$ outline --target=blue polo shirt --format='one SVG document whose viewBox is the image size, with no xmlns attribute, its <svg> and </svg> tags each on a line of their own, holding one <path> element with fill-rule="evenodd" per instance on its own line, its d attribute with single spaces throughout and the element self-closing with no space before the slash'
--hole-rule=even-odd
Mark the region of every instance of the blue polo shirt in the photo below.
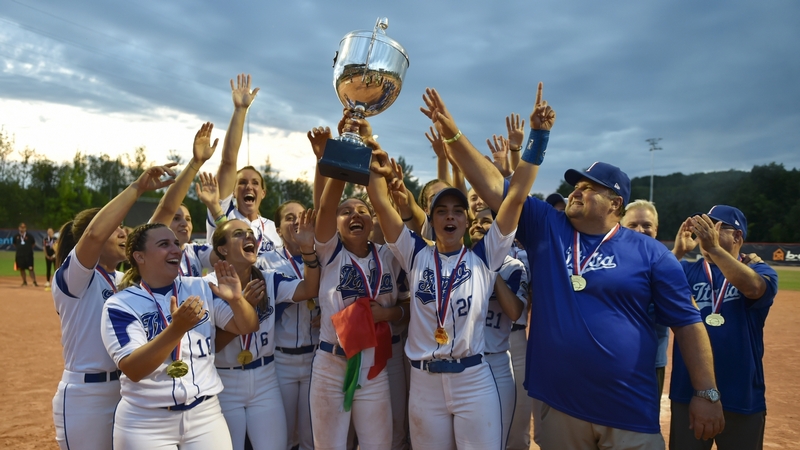
<svg viewBox="0 0 800 450">
<path fill-rule="evenodd" d="M 724 410 L 742 414 L 751 414 L 766 410 L 764 373 L 762 360 L 764 351 L 763 332 L 765 321 L 777 291 L 778 280 L 776 272 L 769 265 L 762 263 L 750 267 L 765 279 L 767 287 L 760 299 L 747 299 L 734 286 L 729 284 L 724 295 L 720 313 L 726 322 L 720 326 L 706 326 L 713 352 L 716 380 Z M 681 262 L 690 286 L 704 320 L 712 311 L 712 293 L 703 266 L 703 258 L 694 263 Z M 673 351 L 673 366 L 669 398 L 676 402 L 689 403 L 694 393 L 687 369 L 679 349 L 676 345 Z M 718 295 L 725 277 L 716 265 L 711 265 L 714 290 Z"/>
<path fill-rule="evenodd" d="M 566 215 L 540 200 L 530 197 L 524 204 L 517 235 L 528 254 L 532 275 L 532 303 L 524 385 L 530 395 L 569 415 L 595 424 L 644 433 L 656 433 L 660 431 L 656 373 L 654 369 L 658 344 L 654 320 L 648 314 L 648 307 L 654 303 L 655 321 L 666 326 L 684 326 L 701 321 L 699 313 L 691 303 L 689 287 L 679 263 L 666 247 L 654 239 L 623 227 L 592 256 L 583 275 L 587 283 L 586 289 L 574 292 L 569 277 L 572 273 L 573 228 Z M 604 236 L 580 235 L 581 261 L 590 256 Z"/>
</svg>

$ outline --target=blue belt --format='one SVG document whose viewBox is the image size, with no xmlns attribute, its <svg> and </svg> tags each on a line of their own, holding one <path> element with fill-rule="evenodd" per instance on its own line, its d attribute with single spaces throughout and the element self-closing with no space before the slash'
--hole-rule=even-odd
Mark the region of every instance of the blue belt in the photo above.
<svg viewBox="0 0 800 450">
<path fill-rule="evenodd" d="M 84 383 L 96 383 L 112 381 L 118 380 L 122 371 L 117 370 L 117 371 L 110 372 L 90 373 L 84 374 Z"/>
<path fill-rule="evenodd" d="M 309 346 L 304 346 L 296 348 L 286 347 L 276 347 L 276 350 L 280 351 L 283 353 L 291 355 L 300 355 L 314 352 L 317 346 L 313 345 L 307 345 Z"/>
<path fill-rule="evenodd" d="M 325 341 L 320 341 L 319 348 L 324 351 L 335 355 L 345 357 L 346 359 L 346 354 L 343 348 L 337 345 L 332 344 Z"/>
<path fill-rule="evenodd" d="M 418 369 L 432 373 L 461 373 L 467 368 L 481 364 L 483 355 L 478 354 L 457 360 L 426 360 L 422 361 L 410 360 L 411 366 Z"/>
<path fill-rule="evenodd" d="M 253 369 L 270 364 L 274 359 L 274 355 L 270 355 L 259 359 L 255 360 L 248 364 L 243 366 L 227 367 L 217 367 L 217 369 L 228 370 L 248 370 Z"/>
<path fill-rule="evenodd" d="M 214 397 L 212 394 L 208 396 L 203 396 L 198 398 L 193 402 L 189 404 L 184 404 L 167 407 L 162 408 L 171 411 L 184 411 L 189 410 L 195 407 L 206 400 L 210 399 Z"/>
<path fill-rule="evenodd" d="M 524 330 L 526 329 L 526 325 L 522 324 L 512 324 L 511 332 L 515 331 Z"/>
</svg>

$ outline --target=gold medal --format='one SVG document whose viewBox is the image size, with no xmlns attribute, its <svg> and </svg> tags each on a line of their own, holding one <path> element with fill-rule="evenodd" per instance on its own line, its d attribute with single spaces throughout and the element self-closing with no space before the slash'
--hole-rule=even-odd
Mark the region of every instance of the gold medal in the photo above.
<svg viewBox="0 0 800 450">
<path fill-rule="evenodd" d="M 313 299 L 309 299 L 306 303 L 309 310 L 313 311 L 316 307 L 316 305 Z"/>
<path fill-rule="evenodd" d="M 572 285 L 573 290 L 577 292 L 580 291 L 584 290 L 587 284 L 586 279 L 580 275 L 571 275 L 570 278 Z"/>
<path fill-rule="evenodd" d="M 716 313 L 712 313 L 707 316 L 705 320 L 706 324 L 710 326 L 718 327 L 724 324 L 726 322 L 725 321 L 721 314 Z"/>
<path fill-rule="evenodd" d="M 435 340 L 438 344 L 443 345 L 448 344 L 450 340 L 449 336 L 446 330 L 442 327 L 438 327 L 435 331 L 434 336 Z"/>
<path fill-rule="evenodd" d="M 237 356 L 237 361 L 243 366 L 250 364 L 253 360 L 253 354 L 248 350 L 242 350 Z"/>
<path fill-rule="evenodd" d="M 179 378 L 185 376 L 188 372 L 188 365 L 181 360 L 176 360 L 168 365 L 167 369 L 167 373 L 170 377 L 175 378 Z"/>
</svg>

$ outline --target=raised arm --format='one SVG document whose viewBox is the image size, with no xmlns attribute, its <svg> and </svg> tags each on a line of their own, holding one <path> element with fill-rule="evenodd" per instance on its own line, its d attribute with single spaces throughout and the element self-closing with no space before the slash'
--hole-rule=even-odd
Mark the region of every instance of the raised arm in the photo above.
<svg viewBox="0 0 800 450">
<path fill-rule="evenodd" d="M 309 209 L 302 212 L 299 218 L 299 225 L 296 237 L 305 267 L 303 279 L 299 284 L 294 293 L 293 301 L 298 302 L 316 297 L 319 293 L 320 269 L 319 261 L 314 248 L 314 230 L 316 218 L 316 214 L 313 209 Z"/>
<path fill-rule="evenodd" d="M 373 151 L 372 161 L 370 165 L 370 182 L 367 187 L 367 191 L 374 210 L 380 223 L 385 239 L 387 243 L 396 243 L 403 230 L 403 221 L 398 212 L 393 208 L 389 199 L 389 193 L 387 183 L 387 178 L 393 177 L 393 171 L 387 154 L 382 150 L 378 149 Z"/>
<path fill-rule="evenodd" d="M 466 179 L 488 206 L 496 211 L 499 209 L 503 194 L 504 180 L 493 164 L 486 159 L 457 128 L 453 129 L 454 122 L 444 103 L 435 89 L 428 88 L 423 96 L 426 107 L 420 108 L 423 113 L 432 120 L 444 139 L 448 151 Z M 451 127 L 445 127 L 449 123 Z"/>
<path fill-rule="evenodd" d="M 492 139 L 487 139 L 487 145 L 491 151 L 493 164 L 504 178 L 512 175 L 513 171 L 510 166 L 509 160 L 508 141 L 502 136 L 493 135 Z"/>
<path fill-rule="evenodd" d="M 159 178 L 165 175 L 172 177 L 176 176 L 171 168 L 176 164 L 171 163 L 166 165 L 152 167 L 143 172 L 136 181 L 135 181 L 102 208 L 89 224 L 80 239 L 75 248 L 76 257 L 82 266 L 91 268 L 96 265 L 102 252 L 103 247 L 108 239 L 120 226 L 130 209 L 142 193 L 159 189 L 168 186 L 175 181 L 171 178 L 163 181 Z"/>
<path fill-rule="evenodd" d="M 515 171 L 521 159 L 521 149 L 524 139 L 525 119 L 520 120 L 519 114 L 512 113 L 511 115 L 506 117 L 506 124 L 508 135 L 508 139 L 510 158 L 510 170 Z"/>
<path fill-rule="evenodd" d="M 448 184 L 452 185 L 453 181 L 450 173 L 448 157 L 447 156 L 444 143 L 440 133 L 432 127 L 430 127 L 430 134 L 426 131 L 425 136 L 430 143 L 437 159 L 437 179 L 444 181 Z"/>
<path fill-rule="evenodd" d="M 728 281 L 742 293 L 747 299 L 757 300 L 765 293 L 767 286 L 766 280 L 747 265 L 740 262 L 719 244 L 719 236 L 722 222 L 715 223 L 705 214 L 701 216 L 695 216 L 691 218 L 694 233 L 698 236 L 701 248 L 708 253 Z M 734 238 L 742 240 L 741 231 L 734 231 Z"/>
<path fill-rule="evenodd" d="M 191 186 L 193 180 L 198 173 L 203 164 L 212 157 L 218 142 L 217 138 L 211 146 L 211 133 L 213 130 L 213 123 L 207 122 L 201 126 L 200 130 L 195 135 L 193 147 L 193 157 L 184 169 L 177 177 L 174 184 L 170 187 L 160 201 L 150 221 L 152 223 L 162 223 L 168 226 L 170 225 L 175 214 Z"/>
<path fill-rule="evenodd" d="M 232 194 L 235 185 L 238 154 L 242 140 L 244 126 L 247 113 L 260 88 L 251 89 L 251 75 L 239 74 L 234 87 L 234 80 L 230 80 L 234 110 L 225 138 L 223 145 L 221 162 L 217 174 L 220 192 L 220 198 L 225 198 Z"/>
<path fill-rule="evenodd" d="M 687 253 L 693 250 L 697 244 L 692 235 L 692 228 L 691 219 L 687 218 L 681 225 L 676 236 L 673 247 L 672 252 L 678 260 L 682 259 L 685 255 Z"/>
<path fill-rule="evenodd" d="M 391 160 L 391 165 L 394 173 L 394 177 L 391 181 L 387 179 L 390 194 L 395 204 L 404 224 L 413 231 L 419 234 L 425 220 L 425 213 L 419 206 L 410 190 L 407 189 L 404 183 L 404 176 L 402 168 L 393 157 Z"/>
<path fill-rule="evenodd" d="M 233 318 L 222 328 L 227 331 L 239 335 L 247 334 L 257 331 L 259 327 L 259 322 L 258 315 L 254 308 L 245 298 L 242 293 L 241 284 L 238 276 L 232 265 L 226 261 L 221 260 L 216 263 L 214 267 L 218 283 L 216 286 L 210 283 L 209 286 L 214 295 L 221 298 L 230 306 L 233 313 Z"/>
<path fill-rule="evenodd" d="M 331 132 L 329 127 L 315 127 L 306 134 L 311 144 L 312 149 L 315 155 L 317 163 L 322 159 L 327 140 L 331 138 Z M 313 208 L 319 208 L 319 204 L 327 179 L 320 173 L 318 164 L 316 164 L 313 188 Z"/>
</svg>

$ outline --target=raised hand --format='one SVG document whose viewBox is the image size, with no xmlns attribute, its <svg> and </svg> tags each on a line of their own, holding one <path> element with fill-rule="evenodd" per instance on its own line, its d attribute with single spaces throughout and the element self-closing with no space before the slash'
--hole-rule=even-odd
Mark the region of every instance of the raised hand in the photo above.
<svg viewBox="0 0 800 450">
<path fill-rule="evenodd" d="M 444 139 L 452 139 L 459 131 L 459 130 L 441 98 L 436 90 L 428 87 L 423 97 L 426 107 L 421 107 L 420 111 L 433 121 L 434 124 L 441 134 Z"/>
<path fill-rule="evenodd" d="M 295 238 L 302 251 L 308 250 L 313 250 L 314 246 L 315 231 L 316 211 L 313 209 L 304 210 L 297 219 L 298 223 L 298 227 Z M 309 253 L 308 251 L 304 253 Z"/>
<path fill-rule="evenodd" d="M 394 173 L 388 155 L 385 151 L 378 149 L 372 150 L 372 159 L 370 165 L 370 170 L 375 173 L 382 176 L 390 181 L 394 178 Z"/>
<path fill-rule="evenodd" d="M 492 140 L 487 139 L 487 144 L 492 154 L 492 161 L 493 163 L 504 177 L 509 177 L 512 173 L 510 168 L 508 150 L 509 145 L 508 141 L 502 136 L 493 135 Z M 493 139 L 494 145 L 492 142 Z"/>
<path fill-rule="evenodd" d="M 243 296 L 247 302 L 251 305 L 255 307 L 263 300 L 266 290 L 266 286 L 264 280 L 257 279 L 253 279 L 246 285 L 242 293 Z"/>
<path fill-rule="evenodd" d="M 555 122 L 556 118 L 556 112 L 546 103 L 548 102 L 542 99 L 543 83 L 539 81 L 536 100 L 530 119 L 531 128 L 535 130 L 550 130 Z"/>
<path fill-rule="evenodd" d="M 324 152 L 327 140 L 332 138 L 331 132 L 329 127 L 315 127 L 307 133 L 307 137 L 311 143 L 312 149 L 318 161 L 323 158 Z"/>
<path fill-rule="evenodd" d="M 260 88 L 256 88 L 251 91 L 251 76 L 248 74 L 238 74 L 235 87 L 233 79 L 230 81 L 232 92 L 232 97 L 235 108 L 248 108 L 256 97 Z"/>
<path fill-rule="evenodd" d="M 233 266 L 225 260 L 219 260 L 214 266 L 218 282 L 217 287 L 209 282 L 209 286 L 213 294 L 227 302 L 230 303 L 238 299 L 242 294 L 241 284 L 238 276 Z"/>
<path fill-rule="evenodd" d="M 214 125 L 209 122 L 205 122 L 195 135 L 193 147 L 193 156 L 194 160 L 203 163 L 212 157 L 216 149 L 219 140 L 215 138 L 213 145 L 210 144 L 211 135 Z"/>
<path fill-rule="evenodd" d="M 205 172 L 199 173 L 199 182 L 195 184 L 195 190 L 198 197 L 207 207 L 216 205 L 217 207 L 219 203 L 219 191 L 216 177 L 212 174 Z"/>
<path fill-rule="evenodd" d="M 143 172 L 133 184 L 133 185 L 140 193 L 144 192 L 157 190 L 170 185 L 174 183 L 176 175 L 172 168 L 178 163 L 172 162 L 161 166 L 153 166 Z M 169 177 L 168 179 L 162 180 L 160 178 L 165 175 Z"/>
<path fill-rule="evenodd" d="M 430 134 L 427 132 L 424 134 L 431 144 L 435 154 L 436 154 L 437 158 L 447 158 L 447 154 L 445 149 L 445 145 L 442 138 L 440 133 L 431 126 L 430 128 Z"/>
<path fill-rule="evenodd" d="M 390 162 L 394 173 L 394 177 L 388 184 L 389 191 L 395 203 L 399 207 L 408 206 L 408 192 L 403 182 L 404 178 L 403 170 L 401 165 L 397 163 L 395 159 L 391 158 Z"/>
<path fill-rule="evenodd" d="M 520 122 L 520 115 L 513 113 L 505 118 L 508 136 L 508 146 L 510 151 L 516 151 L 521 149 L 525 136 L 525 121 L 523 118 Z"/>
<path fill-rule="evenodd" d="M 695 216 L 690 218 L 693 232 L 698 238 L 701 249 L 708 251 L 713 249 L 719 246 L 719 236 L 722 222 L 718 222 L 714 224 L 710 217 L 705 214 L 701 216 Z"/>
<path fill-rule="evenodd" d="M 179 306 L 177 306 L 177 300 L 175 296 L 171 296 L 170 303 L 171 321 L 169 326 L 175 327 L 180 331 L 185 333 L 195 326 L 205 315 L 204 303 L 199 296 L 190 296 Z"/>
</svg>

